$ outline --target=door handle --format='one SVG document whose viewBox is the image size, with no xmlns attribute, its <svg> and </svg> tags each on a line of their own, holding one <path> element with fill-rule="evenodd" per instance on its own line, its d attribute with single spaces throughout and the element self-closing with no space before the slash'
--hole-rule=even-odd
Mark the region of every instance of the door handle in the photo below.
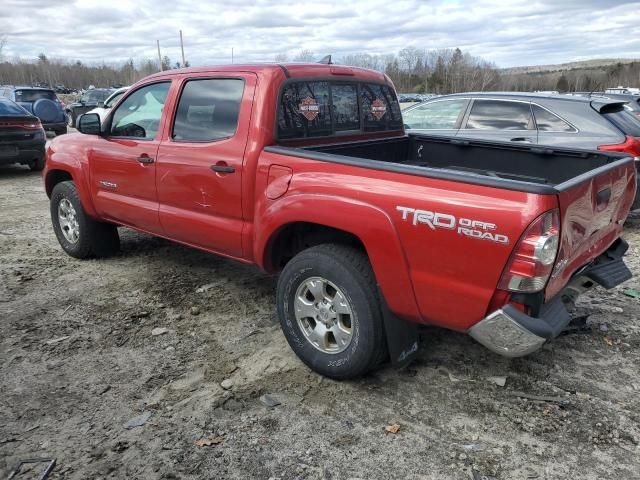
<svg viewBox="0 0 640 480">
<path fill-rule="evenodd" d="M 511 141 L 518 142 L 528 143 L 532 143 L 531 139 L 524 137 L 515 137 L 517 138 L 512 138 Z"/>
<path fill-rule="evenodd" d="M 149 164 L 154 163 L 154 158 L 149 156 L 145 154 L 142 154 L 141 156 L 137 158 L 137 161 L 140 163 L 145 164 Z"/>
<path fill-rule="evenodd" d="M 235 171 L 235 167 L 224 164 L 217 164 L 215 165 L 211 165 L 210 168 L 212 171 L 220 173 L 234 173 Z"/>
</svg>

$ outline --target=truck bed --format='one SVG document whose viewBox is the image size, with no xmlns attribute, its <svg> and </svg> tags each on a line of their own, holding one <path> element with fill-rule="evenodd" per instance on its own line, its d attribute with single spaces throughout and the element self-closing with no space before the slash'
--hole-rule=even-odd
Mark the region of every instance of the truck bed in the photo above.
<svg viewBox="0 0 640 480">
<path fill-rule="evenodd" d="M 625 157 L 624 155 L 582 150 L 486 141 L 481 140 L 418 135 L 411 134 L 403 137 L 369 141 L 295 148 L 279 146 L 266 148 L 291 155 L 306 157 L 329 162 L 343 163 L 416 175 L 433 177 L 535 193 L 553 193 L 563 189 L 564 184 L 572 184 L 585 175 L 592 174 Z"/>
</svg>

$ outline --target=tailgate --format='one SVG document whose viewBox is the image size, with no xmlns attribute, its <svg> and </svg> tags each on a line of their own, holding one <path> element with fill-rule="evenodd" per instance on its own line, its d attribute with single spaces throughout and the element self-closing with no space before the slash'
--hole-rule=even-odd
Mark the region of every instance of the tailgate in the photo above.
<svg viewBox="0 0 640 480">
<path fill-rule="evenodd" d="M 635 196 L 636 186 L 636 170 L 633 158 L 625 157 L 586 173 L 564 183 L 557 185 L 561 224 L 561 235 L 558 259 L 545 293 L 545 298 L 550 299 L 564 287 L 575 272 L 593 260 L 607 249 L 622 233 L 623 225 Z"/>
</svg>

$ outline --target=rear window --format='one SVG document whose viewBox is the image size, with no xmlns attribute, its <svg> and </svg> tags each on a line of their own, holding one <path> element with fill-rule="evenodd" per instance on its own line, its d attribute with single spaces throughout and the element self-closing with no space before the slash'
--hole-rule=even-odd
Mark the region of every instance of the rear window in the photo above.
<svg viewBox="0 0 640 480">
<path fill-rule="evenodd" d="M 286 84 L 281 94 L 278 112 L 278 138 L 286 139 L 328 136 L 343 132 L 359 133 L 376 131 L 399 130 L 403 125 L 399 106 L 395 93 L 389 86 L 359 82 L 317 81 L 297 81 Z"/>
<path fill-rule="evenodd" d="M 602 115 L 607 119 L 626 135 L 636 137 L 640 137 L 640 119 L 638 119 L 631 113 L 623 109 L 615 112 L 605 113 Z"/>
<path fill-rule="evenodd" d="M 2 116 L 29 115 L 28 112 L 18 105 L 12 102 L 4 101 L 0 101 L 0 115 Z"/>
<path fill-rule="evenodd" d="M 54 92 L 50 90 L 36 90 L 22 89 L 15 91 L 15 96 L 16 102 L 34 102 L 40 99 L 44 99 L 55 100 L 56 96 Z"/>
</svg>

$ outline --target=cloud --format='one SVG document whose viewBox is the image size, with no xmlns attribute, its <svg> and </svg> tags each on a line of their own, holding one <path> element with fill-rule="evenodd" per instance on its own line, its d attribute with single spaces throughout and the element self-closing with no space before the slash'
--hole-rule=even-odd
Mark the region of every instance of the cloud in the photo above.
<svg viewBox="0 0 640 480">
<path fill-rule="evenodd" d="M 118 1 L 78 0 L 74 3 L 37 0 L 4 0 L 0 13 L 1 35 L 6 36 L 5 55 L 34 59 L 41 51 L 51 58 L 82 61 L 88 63 L 119 63 L 129 58 L 139 61 L 157 56 L 155 40 L 160 40 L 162 51 L 174 61 L 180 58 L 178 30 L 183 29 L 186 56 L 193 65 L 229 63 L 232 47 L 237 61 L 271 61 L 279 52 L 293 55 L 303 49 L 311 50 L 320 58 L 329 52 L 336 57 L 363 52 L 375 54 L 393 53 L 409 45 L 429 49 L 457 47 L 505 67 L 512 66 L 563 62 L 600 57 L 632 57 L 640 55 L 640 24 L 637 20 L 640 2 L 608 0 L 516 0 L 507 2 L 500 0 L 397 0 L 364 0 L 315 2 L 256 0 L 234 0 L 203 2 L 179 0 L 156 0 Z"/>
</svg>

